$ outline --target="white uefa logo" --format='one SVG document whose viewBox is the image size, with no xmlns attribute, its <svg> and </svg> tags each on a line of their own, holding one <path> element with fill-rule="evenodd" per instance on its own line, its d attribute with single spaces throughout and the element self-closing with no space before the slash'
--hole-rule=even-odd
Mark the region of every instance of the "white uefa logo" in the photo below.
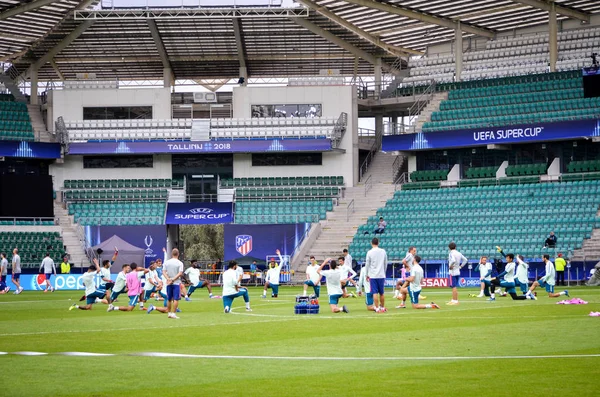
<svg viewBox="0 0 600 397">
<path fill-rule="evenodd" d="M 213 210 L 208 208 L 195 208 L 190 210 L 190 213 L 195 214 L 209 214 L 213 212 Z"/>
</svg>

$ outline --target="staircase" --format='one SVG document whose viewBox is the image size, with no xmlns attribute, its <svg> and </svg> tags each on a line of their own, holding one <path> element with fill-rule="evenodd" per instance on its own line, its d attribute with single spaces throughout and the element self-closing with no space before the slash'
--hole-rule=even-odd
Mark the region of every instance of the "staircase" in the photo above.
<svg viewBox="0 0 600 397">
<path fill-rule="evenodd" d="M 395 92 L 400 84 L 405 78 L 409 76 L 409 69 L 405 69 L 397 71 L 392 75 L 393 79 L 389 85 L 382 91 L 380 95 L 382 99 L 387 98 L 394 97 L 396 96 Z"/>
<path fill-rule="evenodd" d="M 433 94 L 433 96 L 431 100 L 421 112 L 418 117 L 415 123 L 415 132 L 418 133 L 422 132 L 423 124 L 427 122 L 431 121 L 431 117 L 432 113 L 440 109 L 440 103 L 448 98 L 448 92 L 438 92 Z"/>
<path fill-rule="evenodd" d="M 70 254 L 70 262 L 76 266 L 87 267 L 90 263 L 81 244 L 76 228 L 76 224 L 74 222 L 73 217 L 69 215 L 67 210 L 63 208 L 61 203 L 54 202 L 54 213 L 59 222 L 58 223 L 61 229 L 66 252 Z"/>
<path fill-rule="evenodd" d="M 34 105 L 28 104 L 27 107 L 28 111 L 31 121 L 32 126 L 34 130 L 36 138 L 41 142 L 55 142 L 55 137 L 49 133 L 43 120 L 43 117 L 38 105 Z"/>
<path fill-rule="evenodd" d="M 5 86 L 7 90 L 9 90 L 15 99 L 16 102 L 26 103 L 27 99 L 20 90 L 18 86 L 9 75 L 4 74 L 0 74 L 0 82 Z"/>
<path fill-rule="evenodd" d="M 574 250 L 572 260 L 573 262 L 584 261 L 600 261 L 600 229 L 594 229 L 592 232 L 591 238 L 585 239 L 582 248 Z"/>
<path fill-rule="evenodd" d="M 342 254 L 342 250 L 350 244 L 359 226 L 365 223 L 368 217 L 375 214 L 377 209 L 384 206 L 387 200 L 393 197 L 394 191 L 392 166 L 396 156 L 388 153 L 378 152 L 375 156 L 363 180 L 372 182 L 372 186 L 365 196 L 365 186 L 363 181 L 355 187 L 347 188 L 345 194 L 333 211 L 327 213 L 327 220 L 321 222 L 322 230 L 316 241 L 308 251 L 310 255 L 314 255 L 317 260 L 321 261 L 328 257 L 338 258 Z M 300 281 L 306 279 L 304 274 L 308 260 L 308 256 L 303 258 L 295 269 L 294 281 Z M 354 212 L 348 215 L 348 205 L 354 200 Z"/>
</svg>

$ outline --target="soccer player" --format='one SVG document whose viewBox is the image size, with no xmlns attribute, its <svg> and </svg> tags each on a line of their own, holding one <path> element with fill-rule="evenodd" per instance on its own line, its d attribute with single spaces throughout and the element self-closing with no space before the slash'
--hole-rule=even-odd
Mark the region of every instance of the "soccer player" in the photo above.
<svg viewBox="0 0 600 397">
<path fill-rule="evenodd" d="M 342 312 L 347 313 L 349 312 L 345 304 L 342 308 L 338 307 L 339 300 L 343 295 L 341 283 L 341 274 L 337 268 L 337 262 L 328 257 L 320 266 L 317 271 L 321 276 L 325 276 L 326 278 L 327 291 L 329 296 L 329 302 L 331 310 L 334 313 Z M 323 270 L 324 266 L 329 264 L 330 270 Z"/>
<path fill-rule="evenodd" d="M 133 311 L 138 302 L 141 291 L 141 278 L 150 271 L 148 269 L 138 268 L 136 263 L 131 263 L 130 266 L 131 270 L 126 276 L 126 280 L 127 292 L 129 300 L 128 306 L 114 306 L 110 303 L 107 312 L 114 311 Z"/>
<path fill-rule="evenodd" d="M 148 272 L 145 276 L 145 281 L 143 289 L 141 296 L 140 310 L 144 310 L 144 303 L 151 298 L 152 294 L 159 289 L 160 291 L 160 280 L 157 275 L 155 262 L 151 262 L 149 267 Z"/>
<path fill-rule="evenodd" d="M 402 287 L 407 288 L 408 284 L 405 280 L 405 276 L 406 272 L 410 273 L 417 250 L 415 246 L 410 246 L 405 256 L 402 261 L 402 265 L 403 264 L 401 277 L 397 279 L 396 287 L 394 293 L 394 298 L 398 299 L 402 298 L 401 297 L 400 291 Z M 404 304 L 402 302 L 401 306 Z"/>
<path fill-rule="evenodd" d="M 184 265 L 179 259 L 179 251 L 177 248 L 173 248 L 171 258 L 164 263 L 163 268 L 163 274 L 167 282 L 168 318 L 177 319 L 179 318 L 176 313 L 181 295 L 180 294 L 181 276 L 183 275 Z"/>
<path fill-rule="evenodd" d="M 418 256 L 414 256 L 413 261 L 409 275 L 406 279 L 409 283 L 408 287 L 403 287 L 401 292 L 403 296 L 404 294 L 403 300 L 405 300 L 407 293 L 410 297 L 411 302 L 413 309 L 440 309 L 439 305 L 438 305 L 433 302 L 430 304 L 419 304 L 419 295 L 422 289 L 421 284 L 423 277 L 424 272 L 422 268 L 419 264 L 422 259 Z"/>
<path fill-rule="evenodd" d="M 351 255 L 349 254 L 348 249 L 343 249 L 343 251 L 344 263 L 348 266 L 353 267 L 353 259 Z"/>
<path fill-rule="evenodd" d="M 6 283 L 8 268 L 8 261 L 6 257 L 6 254 L 4 252 L 0 254 L 0 294 L 4 294 L 9 292 L 10 288 Z"/>
<path fill-rule="evenodd" d="M 312 286 L 316 297 L 319 298 L 320 294 L 320 289 L 321 275 L 317 271 L 319 267 L 316 260 L 314 256 L 310 255 L 310 262 L 306 270 L 306 275 L 307 279 L 304 283 L 303 288 L 304 286 L 303 296 L 307 296 L 307 290 L 309 286 Z"/>
<path fill-rule="evenodd" d="M 93 260 L 93 265 L 89 266 L 87 271 L 82 277 L 82 281 L 85 288 L 86 305 L 72 304 L 69 308 L 70 311 L 74 309 L 87 310 L 92 310 L 92 305 L 95 303 L 107 303 L 106 299 L 103 299 L 105 295 L 105 291 L 96 289 L 96 285 L 95 280 L 96 276 L 100 273 L 100 268 L 98 262 L 95 257 Z"/>
<path fill-rule="evenodd" d="M 108 302 L 110 303 L 114 302 L 121 293 L 125 292 L 126 282 L 126 278 L 127 274 L 131 271 L 130 265 L 125 263 L 122 267 L 122 271 L 118 274 L 110 295 Z"/>
<path fill-rule="evenodd" d="M 347 265 L 345 261 L 345 257 L 341 256 L 338 259 L 338 268 L 340 272 L 342 289 L 343 293 L 343 298 L 347 298 L 349 295 L 356 299 L 356 295 L 352 292 L 348 293 L 345 287 L 349 284 L 353 284 L 356 288 L 356 283 L 353 279 L 357 274 L 352 268 L 351 266 Z"/>
<path fill-rule="evenodd" d="M 218 298 L 218 296 L 214 296 L 212 292 L 212 288 L 210 284 L 207 280 L 200 278 L 200 270 L 197 265 L 197 261 L 192 259 L 190 268 L 185 270 L 184 274 L 186 274 L 190 282 L 190 285 L 184 297 L 186 301 L 191 301 L 190 297 L 195 290 L 206 287 L 209 294 L 209 298 Z"/>
<path fill-rule="evenodd" d="M 520 287 L 522 294 L 526 294 L 528 290 L 529 286 L 529 282 L 528 275 L 529 264 L 524 261 L 524 257 L 521 255 L 517 255 L 516 258 L 517 266 L 516 264 L 515 281 L 515 285 L 518 285 Z"/>
<path fill-rule="evenodd" d="M 449 251 L 449 256 L 448 260 L 449 270 L 449 274 L 451 277 L 452 299 L 450 302 L 447 302 L 448 305 L 459 305 L 458 296 L 458 288 L 460 273 L 461 268 L 465 266 L 468 262 L 467 258 L 462 255 L 456 248 L 456 244 L 452 242 L 448 245 Z"/>
<path fill-rule="evenodd" d="M 534 281 L 528 292 L 525 294 L 531 299 L 537 299 L 533 293 L 534 290 L 539 286 L 546 289 L 549 297 L 558 297 L 562 295 L 569 297 L 568 289 L 558 293 L 554 293 L 555 281 L 555 270 L 554 265 L 549 259 L 549 254 L 543 255 L 543 260 L 545 264 L 545 275 L 538 280 L 539 281 Z"/>
<path fill-rule="evenodd" d="M 250 301 L 247 289 L 239 286 L 239 274 L 237 271 L 238 263 L 233 260 L 229 262 L 228 270 L 223 273 L 223 297 L 222 295 L 224 309 L 224 313 L 229 313 L 234 299 L 241 296 L 244 299 L 246 307 L 246 311 L 252 311 L 250 307 Z"/>
<path fill-rule="evenodd" d="M 279 284 L 281 269 L 283 265 L 283 260 L 279 248 L 275 251 L 279 258 L 279 264 L 275 262 L 275 258 L 271 258 L 271 261 L 269 265 L 269 270 L 267 271 L 266 280 L 264 287 L 263 293 L 261 297 L 266 298 L 268 288 L 272 289 L 271 298 L 277 298 L 278 294 Z"/>
<path fill-rule="evenodd" d="M 373 295 L 370 288 L 370 283 L 366 281 L 366 273 L 363 266 L 360 272 L 359 279 L 357 285 L 357 294 L 362 297 L 362 291 L 364 288 L 365 296 L 365 301 L 366 307 L 368 311 L 375 311 L 375 308 L 373 300 Z"/>
<path fill-rule="evenodd" d="M 510 295 L 513 300 L 521 300 L 532 299 L 524 295 L 518 296 L 517 297 L 514 279 L 515 275 L 514 274 L 516 266 L 514 262 L 514 254 L 508 254 L 505 255 L 507 262 L 503 272 L 499 273 L 497 277 L 492 279 L 490 285 L 490 296 L 489 301 L 495 301 L 495 287 L 498 286 L 505 288 L 506 292 Z"/>
<path fill-rule="evenodd" d="M 471 295 L 469 296 L 480 298 L 486 296 L 485 292 L 486 290 L 486 284 L 489 288 L 491 282 L 492 264 L 487 261 L 488 258 L 486 256 L 482 256 L 478 264 L 475 269 L 475 272 L 479 271 L 480 275 L 480 291 L 479 295 Z M 487 296 L 489 296 L 489 289 L 488 292 Z"/>
<path fill-rule="evenodd" d="M 103 289 L 106 293 L 106 296 L 109 297 L 108 291 L 113 289 L 115 284 L 111 279 L 111 275 L 110 271 L 113 261 L 105 260 L 102 262 L 102 266 L 100 270 L 100 278 L 99 289 Z"/>
<path fill-rule="evenodd" d="M 45 283 L 46 287 L 43 292 L 46 293 L 49 291 L 54 292 L 54 288 L 51 283 L 51 279 L 52 275 L 56 276 L 56 269 L 54 261 L 51 258 L 49 253 L 46 253 L 46 255 L 42 261 L 39 270 L 40 275 L 43 269 L 45 277 Z"/>
<path fill-rule="evenodd" d="M 371 292 L 373 295 L 375 307 L 375 311 L 378 313 L 388 312 L 385 306 L 384 285 L 388 260 L 386 251 L 380 248 L 378 238 L 372 238 L 372 249 L 367 252 L 365 266 L 365 275 L 366 279 L 370 284 Z"/>
<path fill-rule="evenodd" d="M 13 284 L 17 287 L 14 294 L 20 294 L 23 290 L 23 286 L 22 288 L 20 284 L 21 266 L 21 260 L 18 254 L 18 249 L 14 248 L 13 252 L 12 263 L 12 280 Z"/>
</svg>

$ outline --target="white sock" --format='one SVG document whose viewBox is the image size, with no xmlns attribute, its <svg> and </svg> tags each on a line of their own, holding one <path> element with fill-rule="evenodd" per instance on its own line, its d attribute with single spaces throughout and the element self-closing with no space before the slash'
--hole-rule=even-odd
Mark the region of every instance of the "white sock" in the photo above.
<svg viewBox="0 0 600 397">
<path fill-rule="evenodd" d="M 399 294 L 399 291 L 396 289 L 394 293 L 394 297 L 397 298 Z"/>
<path fill-rule="evenodd" d="M 560 295 L 566 295 L 566 291 L 563 291 L 558 294 Z"/>
<path fill-rule="evenodd" d="M 491 298 L 494 299 L 495 299 L 495 293 L 491 293 Z"/>
<path fill-rule="evenodd" d="M 246 308 L 249 309 L 250 309 L 250 303 L 248 302 L 246 302 Z"/>
<path fill-rule="evenodd" d="M 114 306 L 113 309 L 114 310 L 119 310 L 119 307 L 118 306 Z"/>
<path fill-rule="evenodd" d="M 212 297 L 214 295 L 211 293 L 209 293 L 209 297 Z"/>
<path fill-rule="evenodd" d="M 426 304 L 425 307 L 427 309 L 431 309 L 432 307 L 432 305 L 430 304 Z"/>
</svg>

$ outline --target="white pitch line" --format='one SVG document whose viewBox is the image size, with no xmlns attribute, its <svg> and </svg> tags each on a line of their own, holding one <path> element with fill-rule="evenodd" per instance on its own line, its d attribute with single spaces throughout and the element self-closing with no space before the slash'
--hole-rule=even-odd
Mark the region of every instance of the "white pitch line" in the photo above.
<svg viewBox="0 0 600 397">
<path fill-rule="evenodd" d="M 81 352 L 59 352 L 55 353 L 35 352 L 15 352 L 7 354 L 15 355 L 36 356 L 54 355 L 86 357 L 95 356 L 124 356 L 147 357 L 176 358 L 211 359 L 238 360 L 278 360 L 301 361 L 410 361 L 421 361 L 476 360 L 503 359 L 519 360 L 526 359 L 562 359 L 585 358 L 599 358 L 600 354 L 581 354 L 549 355 L 545 356 L 541 355 L 499 356 L 432 356 L 410 357 L 397 356 L 387 357 L 324 357 L 290 356 L 228 355 L 206 355 L 186 354 L 162 352 L 147 352 L 116 354 Z"/>
</svg>

